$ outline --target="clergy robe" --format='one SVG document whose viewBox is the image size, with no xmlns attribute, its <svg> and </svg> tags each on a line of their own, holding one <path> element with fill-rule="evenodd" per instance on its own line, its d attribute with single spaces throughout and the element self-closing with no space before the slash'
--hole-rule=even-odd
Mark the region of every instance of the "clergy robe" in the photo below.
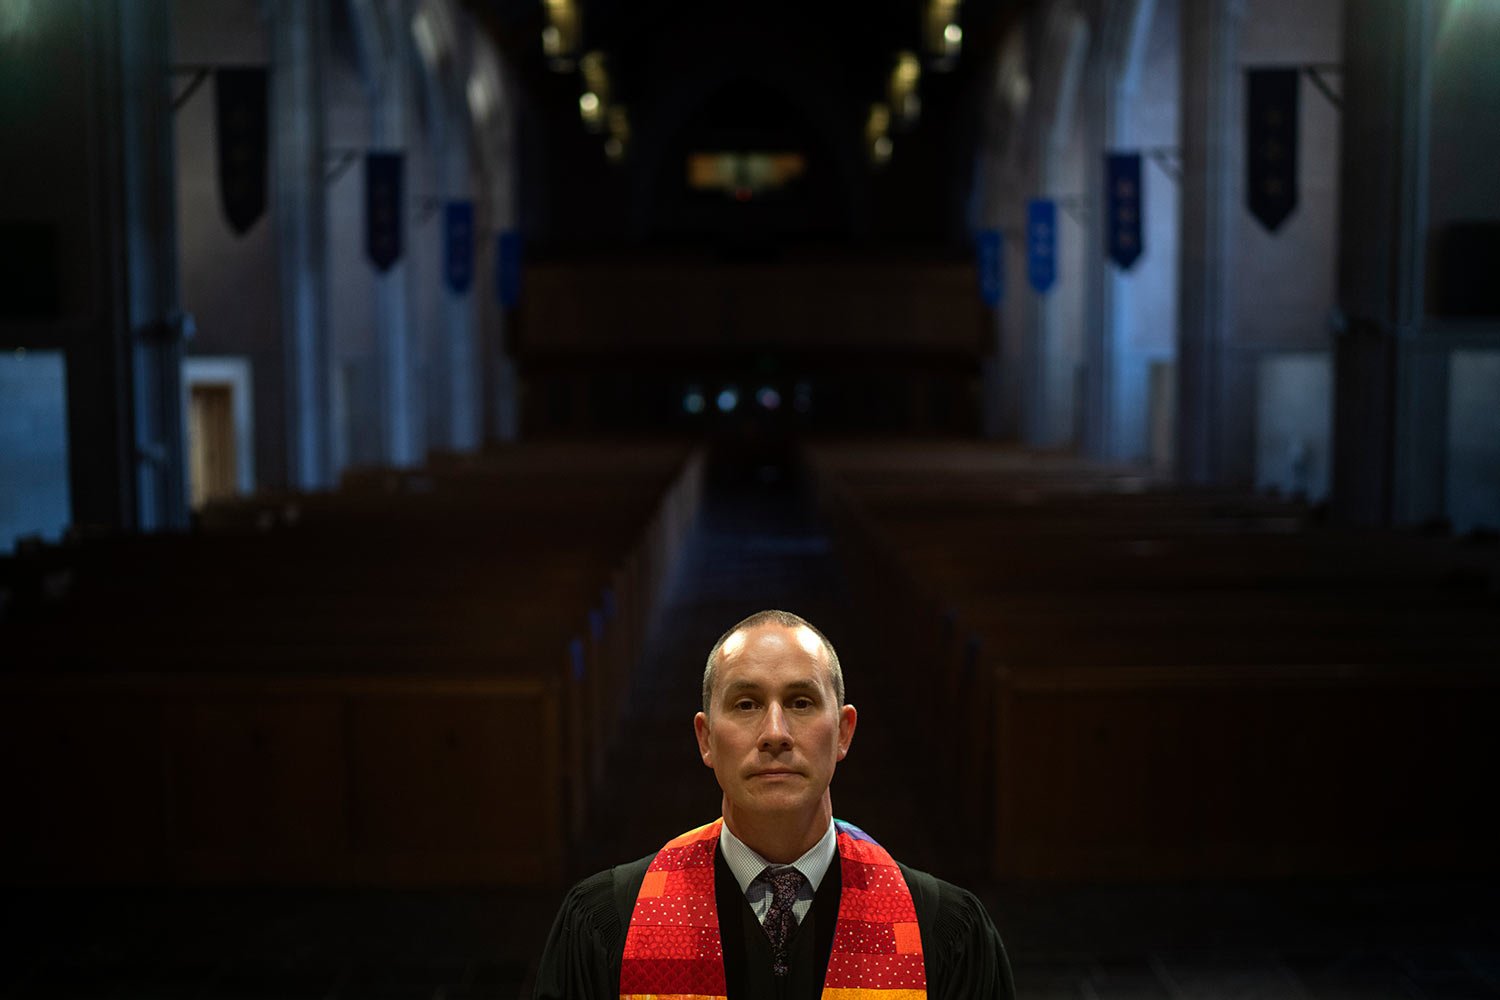
<svg viewBox="0 0 1500 1000">
<path fill-rule="evenodd" d="M 618 1000 L 624 939 L 641 885 L 654 855 L 607 870 L 578 883 L 568 894 L 553 925 L 536 977 L 535 1000 Z M 834 858 L 815 895 L 812 906 L 788 944 L 790 973 L 782 979 L 772 976 L 770 944 L 720 851 L 715 851 L 715 889 L 729 1000 L 815 1000 L 820 996 L 838 914 L 841 885 L 840 858 Z M 963 889 L 898 863 L 913 898 L 922 939 L 928 996 L 934 1000 L 984 1000 L 1015 997 L 1008 961 L 998 934 L 979 900 Z"/>
</svg>

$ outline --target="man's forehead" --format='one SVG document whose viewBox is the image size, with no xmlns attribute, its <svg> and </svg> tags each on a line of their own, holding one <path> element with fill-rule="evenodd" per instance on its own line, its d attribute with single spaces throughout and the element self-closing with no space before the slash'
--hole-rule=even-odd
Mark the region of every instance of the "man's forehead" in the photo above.
<svg viewBox="0 0 1500 1000">
<path fill-rule="evenodd" d="M 820 659 L 825 656 L 823 643 L 815 632 L 805 624 L 790 627 L 767 623 L 751 628 L 742 628 L 731 635 L 722 645 L 720 655 L 721 663 L 737 658 L 754 637 L 759 643 L 775 646 L 783 643 L 789 638 L 791 643 L 813 658 Z"/>
</svg>

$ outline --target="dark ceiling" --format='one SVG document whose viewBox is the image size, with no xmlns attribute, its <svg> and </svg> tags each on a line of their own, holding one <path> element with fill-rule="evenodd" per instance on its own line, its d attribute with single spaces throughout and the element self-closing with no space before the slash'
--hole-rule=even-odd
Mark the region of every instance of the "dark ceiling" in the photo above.
<svg viewBox="0 0 1500 1000">
<path fill-rule="evenodd" d="M 608 64 L 611 101 L 628 109 L 632 137 L 621 160 L 611 163 L 604 154 L 604 136 L 586 131 L 577 113 L 582 77 L 550 67 L 540 40 L 547 19 L 540 0 L 467 0 L 498 42 L 520 95 L 521 223 L 533 251 L 570 254 L 628 246 L 688 247 L 763 254 L 806 245 L 956 248 L 967 244 L 967 207 L 980 102 L 996 46 L 1020 4 L 968 1 L 957 12 L 964 35 L 961 55 L 943 71 L 924 55 L 922 0 L 845 0 L 823 3 L 776 0 L 736 5 L 682 0 L 578 0 L 582 32 L 575 52 L 602 51 Z M 685 161 L 691 151 L 724 150 L 800 151 L 809 162 L 805 177 L 774 196 L 742 202 L 687 189 Z M 884 100 L 890 73 L 901 51 L 922 54 L 921 117 L 909 130 L 892 130 L 892 157 L 882 166 L 872 165 L 864 131 L 871 103 Z"/>
</svg>

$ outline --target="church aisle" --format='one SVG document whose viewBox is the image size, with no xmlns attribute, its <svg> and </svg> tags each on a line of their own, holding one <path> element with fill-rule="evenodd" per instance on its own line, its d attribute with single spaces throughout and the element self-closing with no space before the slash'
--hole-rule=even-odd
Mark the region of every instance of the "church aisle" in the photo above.
<svg viewBox="0 0 1500 1000">
<path fill-rule="evenodd" d="M 915 735 L 902 727 L 901 700 L 911 694 L 899 681 L 900 665 L 882 661 L 878 637 L 860 617 L 824 524 L 798 470 L 788 463 L 764 464 L 746 471 L 721 461 L 710 475 L 702 509 L 649 641 L 593 816 L 577 870 L 580 875 L 651 852 L 669 837 L 718 816 L 719 794 L 712 774 L 698 762 L 691 721 L 700 704 L 700 684 L 705 656 L 723 630 L 750 613 L 772 607 L 793 611 L 816 624 L 833 641 L 845 665 L 848 698 L 861 712 L 854 748 L 834 780 L 835 814 L 867 829 L 899 857 L 919 866 L 929 865 L 933 855 L 926 817 L 912 814 L 909 795 L 921 787 L 921 773 L 897 746 Z"/>
</svg>

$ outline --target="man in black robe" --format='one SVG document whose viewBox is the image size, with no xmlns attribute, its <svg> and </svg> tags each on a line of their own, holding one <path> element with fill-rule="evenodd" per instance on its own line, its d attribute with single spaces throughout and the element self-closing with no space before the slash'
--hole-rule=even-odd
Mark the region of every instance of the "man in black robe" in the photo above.
<svg viewBox="0 0 1500 1000">
<path fill-rule="evenodd" d="M 836 764 L 847 754 L 857 720 L 855 708 L 845 703 L 841 666 L 832 645 L 811 623 L 784 611 L 764 611 L 743 620 L 724 634 L 710 653 L 703 677 L 703 709 L 694 719 L 702 759 L 715 773 L 723 792 L 723 822 L 714 856 L 714 891 L 728 1000 L 811 1000 L 821 995 L 839 914 L 842 878 L 829 787 Z M 536 1000 L 613 1000 L 621 995 L 621 970 L 626 937 L 646 874 L 656 854 L 591 876 L 571 889 L 552 928 L 536 979 Z M 969 892 L 924 873 L 898 864 L 910 893 L 919 930 L 929 998 L 1011 998 L 1015 991 L 1002 943 L 982 904 Z"/>
</svg>

